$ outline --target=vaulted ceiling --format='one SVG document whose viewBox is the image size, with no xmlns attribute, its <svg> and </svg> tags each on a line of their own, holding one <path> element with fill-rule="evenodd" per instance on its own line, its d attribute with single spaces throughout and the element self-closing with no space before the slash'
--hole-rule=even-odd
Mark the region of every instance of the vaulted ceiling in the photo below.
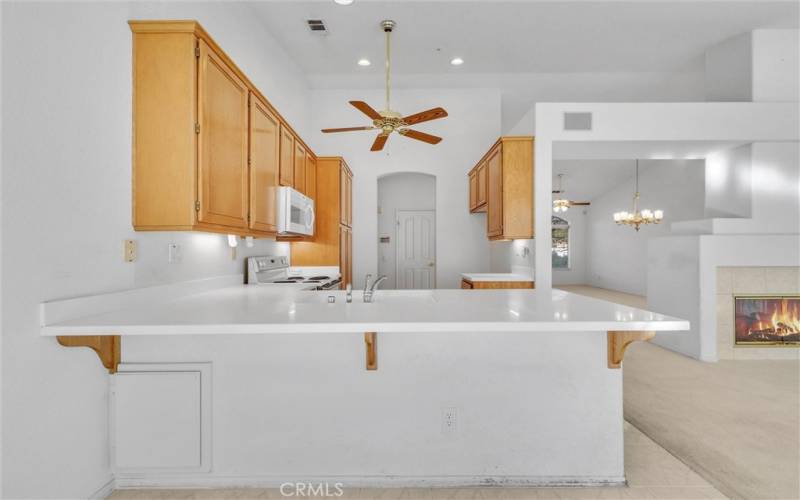
<svg viewBox="0 0 800 500">
<path fill-rule="evenodd" d="M 345 75 L 380 82 L 384 49 L 379 21 L 393 18 L 398 24 L 394 37 L 394 72 L 398 75 L 429 75 L 416 83 L 422 89 L 436 77 L 449 77 L 454 81 L 472 78 L 473 74 L 499 74 L 601 72 L 661 72 L 690 71 L 699 68 L 706 48 L 728 37 L 757 28 L 798 27 L 798 1 L 614 1 L 404 1 L 356 0 L 350 6 L 340 6 L 329 0 L 262 1 L 253 5 L 268 28 L 307 74 L 315 86 L 346 85 Z M 323 36 L 312 34 L 306 24 L 307 19 L 322 19 L 330 32 Z M 369 58 L 374 64 L 366 69 L 355 63 L 362 57 Z M 452 67 L 449 62 L 456 55 L 467 61 L 460 67 Z"/>
</svg>

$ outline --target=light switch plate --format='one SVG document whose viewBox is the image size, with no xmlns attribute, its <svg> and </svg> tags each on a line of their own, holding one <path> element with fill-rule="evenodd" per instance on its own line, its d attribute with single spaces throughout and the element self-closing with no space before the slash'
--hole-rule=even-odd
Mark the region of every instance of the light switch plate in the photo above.
<svg viewBox="0 0 800 500">
<path fill-rule="evenodd" d="M 135 240 L 124 240 L 124 262 L 135 262 L 137 255 L 137 248 Z"/>
</svg>

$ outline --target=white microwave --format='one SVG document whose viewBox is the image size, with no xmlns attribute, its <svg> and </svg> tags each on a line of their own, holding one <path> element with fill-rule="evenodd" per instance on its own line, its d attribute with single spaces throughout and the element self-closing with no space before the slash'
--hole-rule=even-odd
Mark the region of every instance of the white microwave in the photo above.
<svg viewBox="0 0 800 500">
<path fill-rule="evenodd" d="M 315 215 L 314 210 L 314 201 L 291 187 L 279 187 L 277 190 L 277 230 L 279 234 L 313 235 Z"/>
</svg>

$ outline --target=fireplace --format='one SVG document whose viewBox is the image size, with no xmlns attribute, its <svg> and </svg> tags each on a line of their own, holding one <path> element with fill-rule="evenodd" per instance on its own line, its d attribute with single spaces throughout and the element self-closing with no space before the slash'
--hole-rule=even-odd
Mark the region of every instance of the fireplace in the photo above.
<svg viewBox="0 0 800 500">
<path fill-rule="evenodd" d="M 734 296 L 734 327 L 735 345 L 740 346 L 800 346 L 800 295 L 787 295 L 775 296 L 763 295 L 759 296 Z"/>
</svg>

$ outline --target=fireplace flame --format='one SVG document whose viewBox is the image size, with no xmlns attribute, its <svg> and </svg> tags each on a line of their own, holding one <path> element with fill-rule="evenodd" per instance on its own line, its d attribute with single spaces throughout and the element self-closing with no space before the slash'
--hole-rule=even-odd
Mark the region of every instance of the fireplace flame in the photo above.
<svg viewBox="0 0 800 500">
<path fill-rule="evenodd" d="M 759 319 L 755 322 L 754 327 L 748 328 L 748 334 L 769 334 L 783 337 L 788 335 L 800 333 L 800 311 L 797 304 L 790 305 L 788 300 L 783 299 L 776 305 L 768 322 Z"/>
</svg>

